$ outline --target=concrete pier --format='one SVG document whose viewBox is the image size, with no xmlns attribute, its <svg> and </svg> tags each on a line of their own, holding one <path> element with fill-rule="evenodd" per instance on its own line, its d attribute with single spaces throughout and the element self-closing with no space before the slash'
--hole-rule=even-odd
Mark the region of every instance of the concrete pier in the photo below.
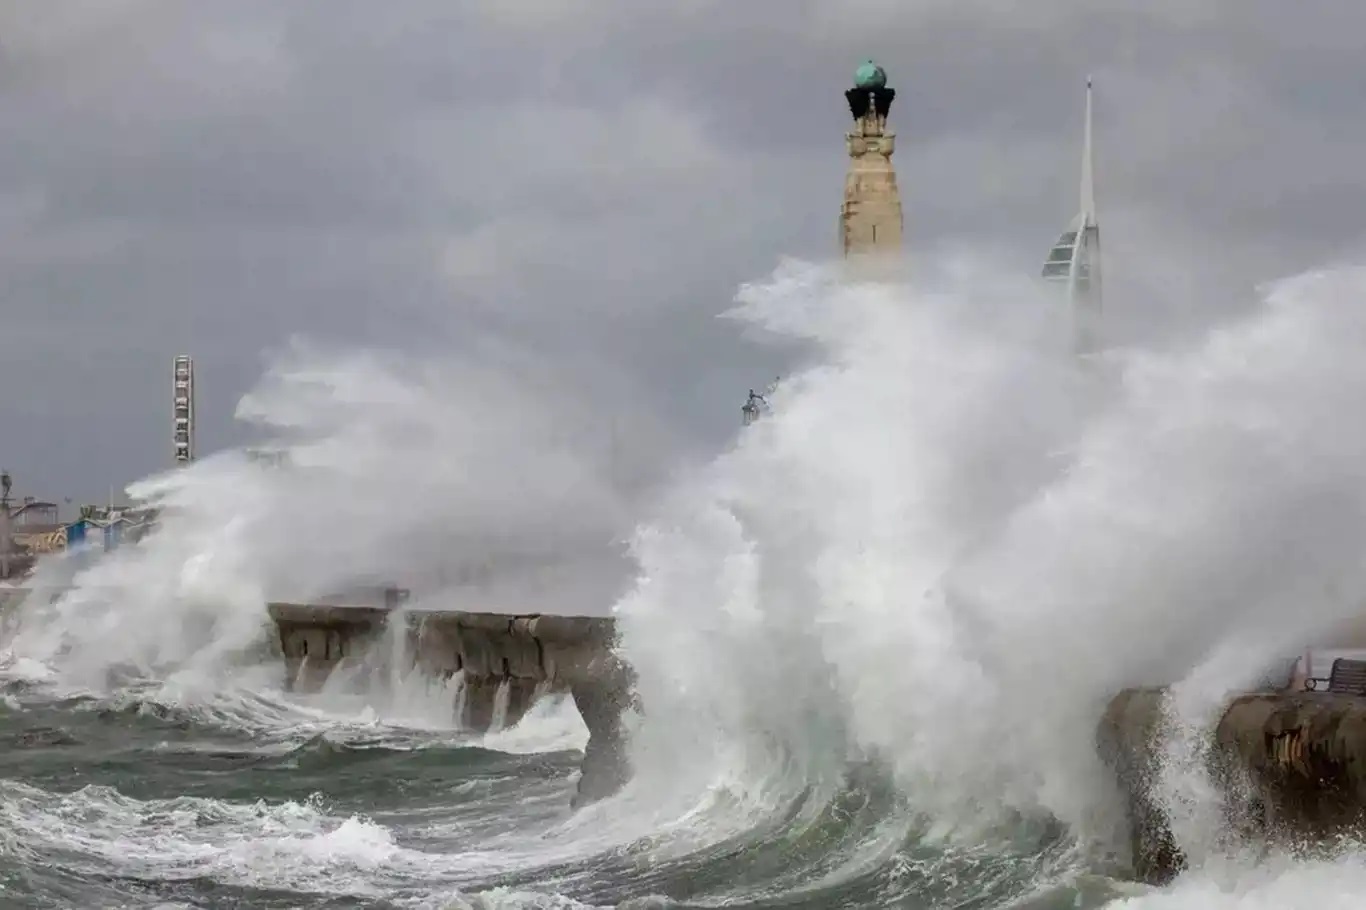
<svg viewBox="0 0 1366 910">
<path fill-rule="evenodd" d="M 616 628 L 610 618 L 531 614 L 519 615 L 446 611 L 397 611 L 387 607 L 284 603 L 270 603 L 269 612 L 276 625 L 289 687 L 299 691 L 316 691 L 340 665 L 388 664 L 393 658 L 377 646 L 393 647 L 395 635 L 401 635 L 400 670 L 447 678 L 461 672 L 464 688 L 462 725 L 475 730 L 488 729 L 501 696 L 505 701 L 504 723 L 517 723 L 539 696 L 569 692 L 590 733 L 575 803 L 597 799 L 615 792 L 628 777 L 622 730 L 623 712 L 633 706 L 631 670 L 612 651 Z M 388 628 L 394 620 L 403 623 L 401 630 Z"/>
<path fill-rule="evenodd" d="M 1227 831 L 1234 836 L 1250 836 L 1266 840 L 1318 840 L 1366 831 L 1366 697 L 1355 694 L 1307 691 L 1245 694 L 1231 700 L 1212 733 L 1208 758 L 1210 773 L 1225 795 Z M 1170 735 L 1166 689 L 1128 689 L 1111 700 L 1100 724 L 1097 741 L 1099 752 L 1116 774 L 1127 802 L 1135 873 L 1142 880 L 1158 885 L 1172 879 L 1186 864 L 1152 788 Z"/>
</svg>

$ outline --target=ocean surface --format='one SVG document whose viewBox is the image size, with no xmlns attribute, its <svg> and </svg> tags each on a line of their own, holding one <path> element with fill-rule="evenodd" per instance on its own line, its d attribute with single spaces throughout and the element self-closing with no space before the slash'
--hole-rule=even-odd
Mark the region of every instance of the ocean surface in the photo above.
<svg viewBox="0 0 1366 910">
<path fill-rule="evenodd" d="M 132 687 L 113 697 L 59 693 L 13 679 L 4 684 L 0 770 L 0 902 L 13 907 L 445 907 L 713 906 L 855 907 L 876 906 L 1097 906 L 1126 886 L 1072 873 L 1071 847 L 1055 825 L 1023 823 L 971 849 L 922 844 L 903 800 L 874 766 L 851 766 L 841 788 L 827 796 L 798 792 L 759 813 L 745 829 L 704 837 L 708 816 L 728 813 L 722 792 L 691 822 L 697 830 L 615 838 L 621 823 L 610 803 L 576 816 L 568 808 L 583 737 L 571 707 L 548 703 L 517 732 L 476 736 L 330 713 L 270 693 L 222 692 L 203 703 L 165 689 Z"/>
<path fill-rule="evenodd" d="M 1359 612 L 1366 599 L 1366 430 L 1357 418 L 1366 399 L 1366 272 L 1349 268 L 1300 275 L 1269 287 L 1225 323 L 1166 345 L 1117 350 L 1081 368 L 1067 356 L 1068 327 L 1033 286 L 972 262 L 912 285 L 851 283 L 835 269 L 793 261 L 742 291 L 730 317 L 794 345 L 798 363 L 771 394 L 772 411 L 709 459 L 681 459 L 645 488 L 620 482 L 621 450 L 584 439 L 584 408 L 514 363 L 394 360 L 369 352 L 292 349 L 238 408 L 287 458 L 268 466 L 228 451 L 134 485 L 133 496 L 161 507 L 161 530 L 133 547 L 46 559 L 33 581 L 69 590 L 10 610 L 0 633 L 0 907 L 849 908 L 1076 910 L 1360 909 L 1366 896 L 1366 853 L 1351 840 L 1293 851 L 1230 840 L 1201 749 L 1224 696 Z M 614 798 L 570 810 L 586 730 L 570 704 L 546 700 L 515 728 L 477 734 L 453 726 L 460 682 L 348 671 L 311 697 L 286 693 L 263 604 L 341 588 L 360 577 L 403 580 L 418 606 L 612 612 L 645 709 L 631 724 L 632 781 Z M 1117 688 L 1152 682 L 1172 684 L 1175 735 L 1153 787 L 1191 869 L 1161 889 L 1129 881 L 1117 794 L 1093 747 L 1096 718 Z"/>
</svg>

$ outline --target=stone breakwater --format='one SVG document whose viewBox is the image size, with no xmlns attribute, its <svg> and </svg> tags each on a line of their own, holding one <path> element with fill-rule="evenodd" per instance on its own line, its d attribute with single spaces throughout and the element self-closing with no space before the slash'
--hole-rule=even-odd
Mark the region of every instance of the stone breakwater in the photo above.
<svg viewBox="0 0 1366 910">
<path fill-rule="evenodd" d="M 1231 700 L 1211 730 L 1184 734 L 1203 736 L 1203 759 L 1223 798 L 1224 830 L 1230 837 L 1291 842 L 1323 841 L 1366 833 L 1366 696 L 1313 691 L 1245 694 Z M 1155 885 L 1167 882 L 1183 869 L 1187 862 L 1173 836 L 1155 786 L 1168 746 L 1179 733 L 1175 730 L 1166 689 L 1126 689 L 1110 701 L 1097 731 L 1097 744 L 1101 754 L 1116 775 L 1127 804 L 1134 870 L 1139 878 Z"/>
<path fill-rule="evenodd" d="M 473 730 L 486 730 L 497 716 L 505 725 L 516 723 L 538 698 L 550 693 L 569 693 L 589 732 L 576 803 L 598 799 L 615 792 L 630 774 L 624 751 L 623 713 L 636 707 L 632 693 L 632 670 L 614 654 L 615 626 L 611 618 L 549 615 L 516 615 L 446 611 L 397 611 L 389 607 L 270 603 L 268 611 L 278 630 L 278 649 L 284 661 L 287 686 L 299 692 L 317 691 L 340 666 L 390 666 L 398 659 L 400 672 L 419 672 L 438 679 L 462 674 L 461 724 Z"/>
</svg>

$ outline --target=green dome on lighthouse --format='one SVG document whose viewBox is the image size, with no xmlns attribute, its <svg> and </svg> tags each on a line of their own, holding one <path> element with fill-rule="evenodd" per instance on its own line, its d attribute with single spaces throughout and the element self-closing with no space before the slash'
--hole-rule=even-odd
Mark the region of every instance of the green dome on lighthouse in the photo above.
<svg viewBox="0 0 1366 910">
<path fill-rule="evenodd" d="M 886 74 L 882 67 L 876 64 L 873 60 L 869 59 L 859 66 L 855 73 L 854 84 L 856 88 L 870 90 L 879 89 L 886 86 Z"/>
</svg>

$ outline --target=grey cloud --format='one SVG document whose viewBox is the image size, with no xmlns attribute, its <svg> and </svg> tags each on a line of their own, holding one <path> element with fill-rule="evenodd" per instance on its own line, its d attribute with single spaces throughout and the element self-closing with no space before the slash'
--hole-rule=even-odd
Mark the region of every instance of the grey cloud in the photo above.
<svg viewBox="0 0 1366 910">
<path fill-rule="evenodd" d="M 659 433 L 705 449 L 733 430 L 745 388 L 768 379 L 784 355 L 746 343 L 719 314 L 740 282 L 762 275 L 783 255 L 831 256 L 843 169 L 844 85 L 854 64 L 870 54 L 885 63 L 897 88 L 898 163 L 913 259 L 965 241 L 1031 271 L 1074 206 L 1082 75 L 1097 74 L 1099 163 L 1112 329 L 1124 338 L 1147 337 L 1248 304 L 1254 283 L 1317 264 L 1360 239 L 1359 149 L 1366 140 L 1359 38 L 1366 14 L 1335 0 L 1308 0 L 1293 12 L 1267 0 L 1119 2 L 977 0 L 629 3 L 406 2 L 378 12 L 370 2 L 187 4 L 126 0 L 119 3 L 0 4 L 0 312 L 0 459 L 28 487 L 87 496 L 165 465 L 164 376 L 173 352 L 196 352 L 203 372 L 203 442 L 211 448 L 243 438 L 229 415 L 263 367 L 263 353 L 297 332 L 357 343 L 457 351 L 491 337 L 532 351 L 607 410 L 649 415 Z"/>
</svg>

